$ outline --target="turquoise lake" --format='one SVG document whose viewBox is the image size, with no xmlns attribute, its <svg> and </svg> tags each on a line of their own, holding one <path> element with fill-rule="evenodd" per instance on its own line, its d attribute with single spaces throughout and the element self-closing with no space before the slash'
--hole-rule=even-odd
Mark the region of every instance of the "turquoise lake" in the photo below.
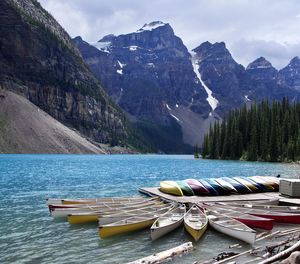
<svg viewBox="0 0 300 264">
<path fill-rule="evenodd" d="M 192 156 L 178 155 L 0 155 L 0 208 L 1 212 L 0 225 L 0 263 L 125 263 L 181 244 L 191 239 L 183 230 L 179 229 L 158 241 L 152 242 L 148 230 L 103 240 L 99 238 L 97 231 L 97 225 L 79 226 L 70 226 L 66 221 L 54 221 L 49 214 L 45 201 L 46 198 L 66 198 L 139 195 L 137 189 L 141 187 L 158 186 L 161 180 L 228 176 L 271 175 L 281 174 L 282 177 L 293 178 L 299 177 L 299 165 L 252 162 L 200 160 L 194 160 Z M 239 242 L 209 230 L 199 242 L 195 244 L 196 250 L 191 254 L 177 260 L 173 263 L 193 263 L 193 261 L 207 259 L 223 249 L 228 251 L 228 245 Z"/>
</svg>

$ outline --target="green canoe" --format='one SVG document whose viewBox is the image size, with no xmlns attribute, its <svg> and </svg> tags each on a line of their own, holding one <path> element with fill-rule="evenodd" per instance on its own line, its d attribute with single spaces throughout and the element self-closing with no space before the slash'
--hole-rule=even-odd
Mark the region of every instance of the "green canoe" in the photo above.
<svg viewBox="0 0 300 264">
<path fill-rule="evenodd" d="M 176 182 L 180 187 L 182 191 L 185 196 L 194 196 L 194 193 L 190 186 L 184 181 L 176 181 Z"/>
</svg>

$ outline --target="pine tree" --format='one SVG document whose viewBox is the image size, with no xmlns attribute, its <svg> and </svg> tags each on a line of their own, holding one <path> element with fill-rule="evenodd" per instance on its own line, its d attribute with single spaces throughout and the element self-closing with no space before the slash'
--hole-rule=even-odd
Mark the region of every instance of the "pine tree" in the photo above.
<svg viewBox="0 0 300 264">
<path fill-rule="evenodd" d="M 245 106 L 240 109 L 229 112 L 225 117 L 223 122 L 217 123 L 210 127 L 209 132 L 204 138 L 202 149 L 202 154 L 204 158 L 223 159 L 239 159 L 245 155 L 248 160 L 278 161 L 291 160 L 300 160 L 300 103 L 296 103 L 290 104 L 286 97 L 280 102 L 273 101 L 270 105 L 267 100 L 257 104 L 253 104 L 249 110 Z"/>
</svg>

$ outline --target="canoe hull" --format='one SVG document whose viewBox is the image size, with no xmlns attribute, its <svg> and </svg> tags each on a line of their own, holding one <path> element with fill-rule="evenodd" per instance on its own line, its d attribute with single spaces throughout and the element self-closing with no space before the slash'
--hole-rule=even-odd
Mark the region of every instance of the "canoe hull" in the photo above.
<svg viewBox="0 0 300 264">
<path fill-rule="evenodd" d="M 193 191 L 195 195 L 210 195 L 209 191 L 198 181 L 194 179 L 187 179 L 186 181 L 189 186 L 190 186 Z"/>
<path fill-rule="evenodd" d="M 260 220 L 262 221 L 257 220 L 247 219 L 239 217 L 232 217 L 235 219 L 241 222 L 250 227 L 263 229 L 268 230 L 272 230 L 273 228 L 273 221 L 269 220 Z"/>
<path fill-rule="evenodd" d="M 155 219 L 151 219 L 126 225 L 112 226 L 100 226 L 99 229 L 99 236 L 102 238 L 107 238 L 109 237 L 118 235 L 132 232 L 144 229 L 149 227 L 154 223 Z"/>
<path fill-rule="evenodd" d="M 179 196 L 183 196 L 183 193 L 181 189 L 178 184 L 174 181 L 161 181 L 160 184 L 160 191 L 161 191 L 168 194 Z"/>
<path fill-rule="evenodd" d="M 250 244 L 254 244 L 255 242 L 256 237 L 256 233 L 249 232 L 245 232 L 234 229 L 232 229 L 225 227 L 219 225 L 215 223 L 209 219 L 209 224 L 216 230 L 222 233 L 227 235 L 245 242 Z"/>
<path fill-rule="evenodd" d="M 165 226 L 161 228 L 157 229 L 151 229 L 151 239 L 154 240 L 155 240 L 167 234 L 180 227 L 183 222 L 183 217 L 181 220 L 173 223 L 173 224 Z"/>
<path fill-rule="evenodd" d="M 194 204 L 186 214 L 185 213 L 184 220 L 184 226 L 186 230 L 193 238 L 196 242 L 202 237 L 205 232 L 207 228 L 208 222 L 208 220 L 205 213 L 204 214 L 200 208 L 195 205 Z"/>
<path fill-rule="evenodd" d="M 193 228 L 184 222 L 184 226 L 186 230 L 193 238 L 196 242 L 200 240 L 200 239 L 203 235 L 205 232 L 207 228 L 207 224 L 203 226 L 204 227 L 199 230 L 197 230 Z"/>
</svg>

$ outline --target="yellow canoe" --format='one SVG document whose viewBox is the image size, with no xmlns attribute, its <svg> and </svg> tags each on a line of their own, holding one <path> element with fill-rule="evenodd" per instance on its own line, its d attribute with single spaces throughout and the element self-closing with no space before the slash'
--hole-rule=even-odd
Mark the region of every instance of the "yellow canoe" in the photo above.
<svg viewBox="0 0 300 264">
<path fill-rule="evenodd" d="M 104 225 L 100 225 L 99 228 L 99 235 L 101 238 L 105 238 L 113 236 L 122 234 L 136 231 L 144 229 L 150 227 L 158 217 L 158 215 L 154 215 L 150 217 L 137 216 L 129 218 L 110 224 Z"/>
<path fill-rule="evenodd" d="M 184 224 L 185 228 L 189 234 L 193 237 L 195 241 L 197 241 L 202 237 L 206 230 L 208 225 L 208 220 L 205 214 L 195 205 L 194 204 L 186 214 L 185 213 L 184 220 Z"/>
<path fill-rule="evenodd" d="M 179 185 L 174 181 L 161 181 L 160 184 L 160 191 L 164 192 L 165 193 L 179 196 L 183 196 L 183 193 Z"/>
<path fill-rule="evenodd" d="M 68 215 L 67 219 L 70 224 L 83 224 L 95 222 L 98 222 L 98 218 L 102 215 L 106 215 L 113 214 L 119 212 L 137 209 L 146 208 L 156 206 L 164 206 L 164 202 L 151 202 L 153 203 L 142 204 L 130 206 L 130 205 L 117 208 L 113 208 L 105 210 L 100 211 L 86 212 L 76 213 Z"/>
</svg>

